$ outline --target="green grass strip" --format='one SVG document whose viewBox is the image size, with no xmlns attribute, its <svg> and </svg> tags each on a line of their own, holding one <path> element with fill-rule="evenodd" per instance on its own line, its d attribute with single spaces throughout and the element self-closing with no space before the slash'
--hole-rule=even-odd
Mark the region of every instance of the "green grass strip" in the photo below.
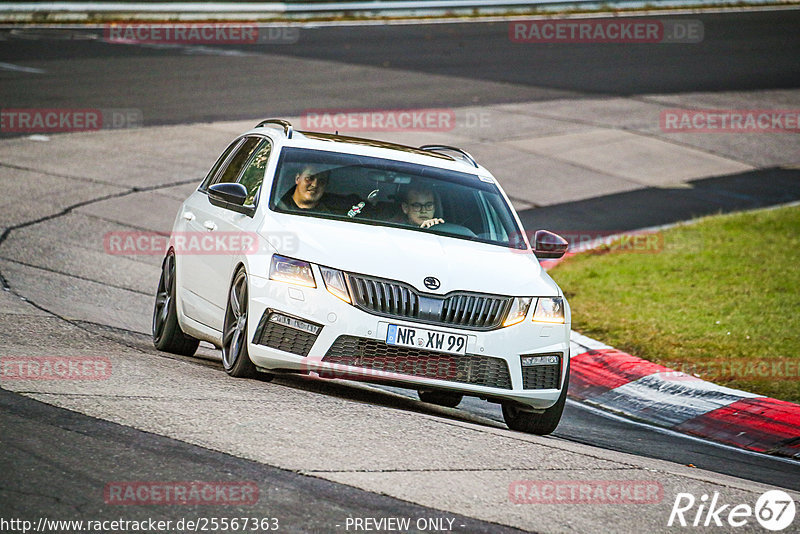
<svg viewBox="0 0 800 534">
<path fill-rule="evenodd" d="M 563 262 L 550 272 L 564 290 L 572 307 L 574 329 L 629 353 L 720 384 L 793 402 L 800 403 L 800 208 L 796 206 L 734 214 L 710 216 L 660 233 L 655 250 L 632 252 L 613 245 L 604 250 L 579 254 Z"/>
</svg>

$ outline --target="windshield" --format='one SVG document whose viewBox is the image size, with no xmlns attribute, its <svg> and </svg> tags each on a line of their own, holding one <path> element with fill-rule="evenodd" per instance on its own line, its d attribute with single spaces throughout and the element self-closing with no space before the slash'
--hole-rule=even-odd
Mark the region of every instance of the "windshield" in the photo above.
<svg viewBox="0 0 800 534">
<path fill-rule="evenodd" d="M 521 232 L 508 205 L 495 184 L 480 180 L 476 175 L 392 160 L 332 152 L 287 147 L 282 150 L 271 194 L 270 210 L 359 223 L 405 228 L 411 231 L 428 232 L 516 248 L 526 248 Z"/>
</svg>

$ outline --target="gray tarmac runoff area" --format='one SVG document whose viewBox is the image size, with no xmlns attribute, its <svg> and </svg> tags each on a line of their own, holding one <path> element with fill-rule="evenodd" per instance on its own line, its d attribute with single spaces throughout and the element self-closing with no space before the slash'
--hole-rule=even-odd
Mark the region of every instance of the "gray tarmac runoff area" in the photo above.
<svg viewBox="0 0 800 534">
<path fill-rule="evenodd" d="M 659 116 L 666 109 L 800 109 L 798 11 L 732 14 L 691 14 L 705 23 L 705 42 L 693 45 L 509 47 L 504 23 L 304 28 L 295 47 L 161 47 L 112 44 L 42 32 L 0 32 L 0 62 L 29 69 L 0 69 L 0 99 L 8 108 L 132 108 L 141 111 L 142 127 L 79 133 L 6 136 L 0 140 L 0 356 L 74 356 L 107 359 L 112 371 L 103 381 L 1 380 L 0 389 L 0 518 L 171 520 L 223 517 L 277 518 L 284 532 L 355 532 L 390 518 L 410 518 L 409 531 L 500 532 L 668 532 L 693 529 L 667 525 L 678 493 L 693 494 L 698 503 L 685 518 L 707 520 L 699 504 L 717 495 L 719 504 L 754 506 L 762 492 L 782 487 L 796 502 L 800 496 L 800 463 L 720 446 L 641 425 L 571 402 L 555 435 L 541 438 L 507 430 L 495 406 L 467 399 L 457 410 L 425 404 L 403 390 L 299 376 L 278 377 L 274 381 L 231 379 L 222 370 L 219 353 L 204 344 L 194 358 L 157 353 L 148 337 L 161 257 L 107 254 L 103 237 L 114 231 L 169 231 L 181 200 L 189 195 L 230 140 L 267 116 L 281 116 L 301 125 L 303 109 L 447 107 L 457 120 L 449 131 L 356 133 L 407 144 L 445 143 L 467 149 L 500 180 L 530 230 L 625 230 L 679 221 L 699 215 L 775 205 L 800 200 L 800 143 L 797 133 L 664 133 Z M 253 505 L 119 506 L 107 500 L 108 485 L 124 481 L 206 481 L 255 484 L 259 497 Z M 526 482 L 602 486 L 601 481 L 658 490 L 647 503 L 535 504 L 515 502 Z M 763 532 L 752 516 L 742 527 L 708 527 L 712 531 Z"/>
</svg>

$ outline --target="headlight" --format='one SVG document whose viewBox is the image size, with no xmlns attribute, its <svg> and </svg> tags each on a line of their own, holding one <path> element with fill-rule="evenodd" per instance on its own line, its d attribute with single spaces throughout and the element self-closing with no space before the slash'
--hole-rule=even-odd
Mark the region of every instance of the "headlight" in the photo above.
<svg viewBox="0 0 800 534">
<path fill-rule="evenodd" d="M 344 275 L 341 271 L 320 266 L 320 269 L 326 289 L 335 296 L 349 304 L 352 303 L 349 293 Z"/>
<path fill-rule="evenodd" d="M 310 263 L 277 255 L 273 255 L 270 266 L 269 279 L 302 286 L 316 288 L 315 280 L 313 274 Z"/>
<path fill-rule="evenodd" d="M 510 326 L 518 323 L 524 320 L 528 312 L 532 298 L 522 298 L 518 297 L 513 300 L 511 308 L 506 319 L 503 324 L 504 327 Z"/>
<path fill-rule="evenodd" d="M 533 321 L 537 322 L 554 323 L 564 323 L 565 321 L 563 297 L 543 297 L 537 299 L 537 302 L 533 317 Z"/>
</svg>

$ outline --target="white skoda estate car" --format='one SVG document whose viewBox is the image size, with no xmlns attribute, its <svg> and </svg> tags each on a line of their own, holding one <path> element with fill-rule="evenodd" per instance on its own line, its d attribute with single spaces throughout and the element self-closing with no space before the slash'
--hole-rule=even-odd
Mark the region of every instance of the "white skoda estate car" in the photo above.
<svg viewBox="0 0 800 534">
<path fill-rule="evenodd" d="M 279 373 L 313 373 L 321 377 L 374 382 L 418 390 L 421 401 L 456 407 L 465 394 L 501 404 L 506 422 L 511 429 L 540 434 L 552 433 L 561 418 L 568 388 L 570 309 L 559 286 L 542 270 L 537 258 L 559 258 L 566 251 L 567 241 L 541 229 L 530 243 L 512 206 L 496 179 L 463 150 L 446 146 L 410 147 L 371 140 L 319 133 L 294 131 L 286 120 L 268 119 L 230 144 L 194 193 L 183 203 L 176 218 L 157 291 L 152 330 L 157 349 L 191 356 L 202 339 L 221 349 L 224 370 L 234 378 Z"/>
</svg>

